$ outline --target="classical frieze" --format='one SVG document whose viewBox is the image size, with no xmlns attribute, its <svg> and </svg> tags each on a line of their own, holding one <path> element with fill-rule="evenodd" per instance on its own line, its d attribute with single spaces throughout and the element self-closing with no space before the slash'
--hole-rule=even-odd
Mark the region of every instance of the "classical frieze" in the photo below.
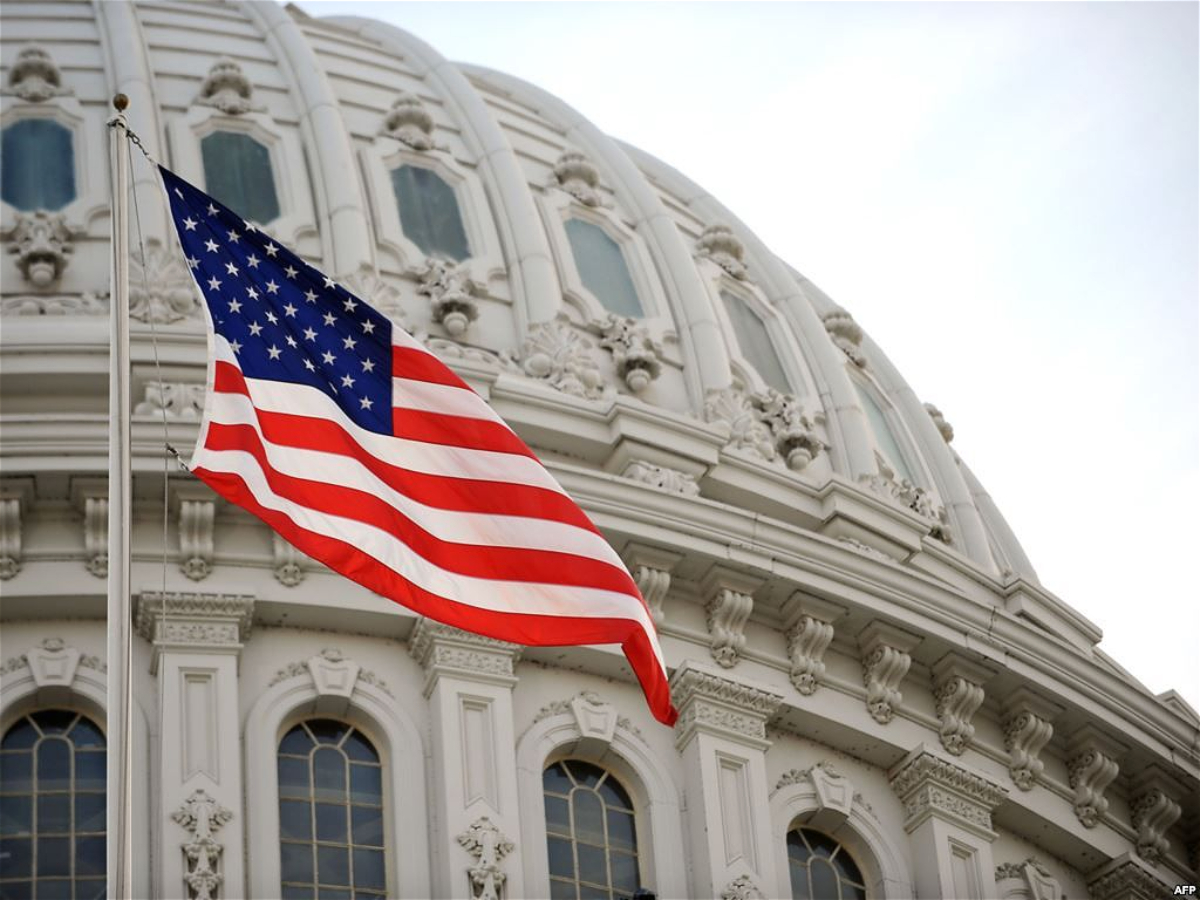
<svg viewBox="0 0 1200 900">
<path fill-rule="evenodd" d="M 931 815 L 952 819 L 990 834 L 992 830 L 991 812 L 1007 798 L 1007 789 L 951 760 L 935 755 L 922 746 L 912 753 L 894 769 L 890 776 L 891 786 L 904 805 L 906 814 L 905 829 L 910 832 Z"/>
<path fill-rule="evenodd" d="M 744 258 L 745 254 L 744 244 L 727 225 L 715 224 L 707 227 L 696 241 L 696 255 L 701 258 L 709 259 L 737 280 L 745 280 L 749 277 Z"/>
<path fill-rule="evenodd" d="M 1053 721 L 1061 712 L 1063 708 L 1042 698 L 1024 686 L 1020 686 L 1007 697 L 1004 707 L 1003 727 L 1005 748 L 1009 753 L 1009 770 L 1015 784 L 1022 790 L 1028 791 L 1034 787 L 1044 768 L 1040 754 L 1053 735 Z"/>
<path fill-rule="evenodd" d="M 556 161 L 553 168 L 555 186 L 562 190 L 579 202 L 589 207 L 608 206 L 599 188 L 600 182 L 598 170 L 582 152 L 570 150 L 561 155 Z"/>
<path fill-rule="evenodd" d="M 994 670 L 956 652 L 951 652 L 942 657 L 932 668 L 932 684 L 937 715 L 939 720 L 939 736 L 945 749 L 955 755 L 961 755 L 967 747 L 974 735 L 975 729 L 971 720 L 984 701 L 984 684 L 994 674 Z"/>
<path fill-rule="evenodd" d="M 915 635 L 884 622 L 876 620 L 869 624 L 859 636 L 867 708 L 874 719 L 883 725 L 891 721 L 903 698 L 899 686 L 911 666 L 910 651 L 915 648 L 921 639 Z"/>
<path fill-rule="evenodd" d="M 414 150 L 425 152 L 436 148 L 433 137 L 434 127 L 434 119 L 418 96 L 408 91 L 399 91 L 383 121 L 381 133 L 396 139 Z"/>
<path fill-rule="evenodd" d="M 671 493 L 676 493 L 691 497 L 700 496 L 700 488 L 694 476 L 674 469 L 635 459 L 630 461 L 622 472 L 622 477 L 629 478 Z"/>
<path fill-rule="evenodd" d="M 217 108 L 228 115 L 239 115 L 262 107 L 253 105 L 253 86 L 237 62 L 226 57 L 218 60 L 210 69 L 194 102 L 198 105 Z"/>
<path fill-rule="evenodd" d="M 1106 790 L 1119 773 L 1118 760 L 1125 750 L 1122 746 L 1089 723 L 1074 734 L 1069 744 L 1068 763 L 1069 784 L 1075 793 L 1073 805 L 1076 816 L 1085 827 L 1093 828 L 1107 811 L 1109 802 L 1104 795 Z"/>
<path fill-rule="evenodd" d="M 216 833 L 233 818 L 233 813 L 221 805 L 202 789 L 196 789 L 170 817 L 188 833 L 188 839 L 180 845 L 186 861 L 184 879 L 190 900 L 217 900 L 222 882 L 221 861 L 223 846 L 216 838 Z"/>
<path fill-rule="evenodd" d="M 533 325 L 517 353 L 505 351 L 500 359 L 516 365 L 528 377 L 544 381 L 557 390 L 572 396 L 593 400 L 605 397 L 612 389 L 605 384 L 594 354 L 595 344 L 564 320 L 557 320 Z"/>
<path fill-rule="evenodd" d="M 485 815 L 477 820 L 462 833 L 457 836 L 457 841 L 472 858 L 472 863 L 467 869 L 472 889 L 473 900 L 500 900 L 507 876 L 504 870 L 504 860 L 516 847 Z"/>
<path fill-rule="evenodd" d="M 482 294 L 482 287 L 470 279 L 468 267 L 464 264 L 456 264 L 440 258 L 427 258 L 418 273 L 419 283 L 417 293 L 428 299 L 432 321 L 443 326 L 448 334 L 455 338 L 461 337 L 479 316 L 478 295 Z"/>
<path fill-rule="evenodd" d="M 68 226 L 65 215 L 44 210 L 20 211 L 15 213 L 14 226 L 6 235 L 9 253 L 16 255 L 16 264 L 24 279 L 36 289 L 46 289 L 59 280 L 74 250 L 73 242 L 76 232 Z"/>
<path fill-rule="evenodd" d="M 611 353 L 618 377 L 622 379 L 628 389 L 635 394 L 643 390 L 660 375 L 662 368 L 661 362 L 662 348 L 650 335 L 644 324 L 631 318 L 610 313 L 605 317 L 591 322 L 588 329 L 599 337 L 599 346 Z"/>
<path fill-rule="evenodd" d="M 800 693 L 807 696 L 814 694 L 825 671 L 824 656 L 834 637 L 834 622 L 846 613 L 844 607 L 797 591 L 786 603 L 783 610 L 785 635 L 790 666 L 789 676 L 793 684 Z"/>
<path fill-rule="evenodd" d="M 861 349 L 861 345 L 864 335 L 862 329 L 857 324 L 849 312 L 839 307 L 837 307 L 822 316 L 822 321 L 834 344 L 846 354 L 853 364 L 861 368 L 867 366 L 867 360 Z"/>
<path fill-rule="evenodd" d="M 3 94 L 16 96 L 30 103 L 41 103 L 53 97 L 73 93 L 63 86 L 61 71 L 51 55 L 43 48 L 35 45 L 25 47 L 19 52 L 10 69 L 6 88 Z"/>
</svg>

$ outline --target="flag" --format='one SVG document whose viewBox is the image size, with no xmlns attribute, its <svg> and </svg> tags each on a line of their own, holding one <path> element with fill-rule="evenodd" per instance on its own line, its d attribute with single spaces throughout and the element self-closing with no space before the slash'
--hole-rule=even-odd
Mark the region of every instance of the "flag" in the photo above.
<svg viewBox="0 0 1200 900">
<path fill-rule="evenodd" d="M 388 318 L 201 191 L 160 166 L 179 241 L 205 304 L 209 327 L 209 381 L 204 416 L 190 470 L 222 497 L 254 514 L 302 552 L 358 583 L 422 615 L 471 632 L 523 645 L 621 644 L 655 717 L 669 725 L 675 721 L 665 666 L 647 606 L 619 556 L 519 437 L 450 369 Z"/>
</svg>

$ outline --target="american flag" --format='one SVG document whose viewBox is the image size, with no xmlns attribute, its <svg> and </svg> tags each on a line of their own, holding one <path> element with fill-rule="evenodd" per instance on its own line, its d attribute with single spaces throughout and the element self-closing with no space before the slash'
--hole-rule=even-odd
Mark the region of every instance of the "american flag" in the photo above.
<svg viewBox="0 0 1200 900">
<path fill-rule="evenodd" d="M 665 667 L 648 608 L 619 556 L 517 435 L 453 372 L 388 318 L 201 191 L 160 166 L 181 247 L 204 300 L 211 330 L 209 382 L 204 418 L 189 469 L 221 496 L 251 512 L 304 553 L 354 581 L 425 616 L 482 635 L 525 645 L 621 644 L 656 719 L 674 723 Z"/>
</svg>

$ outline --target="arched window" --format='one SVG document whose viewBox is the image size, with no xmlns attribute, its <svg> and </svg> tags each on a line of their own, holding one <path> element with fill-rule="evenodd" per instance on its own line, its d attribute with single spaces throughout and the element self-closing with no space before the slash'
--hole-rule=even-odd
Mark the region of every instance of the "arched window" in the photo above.
<svg viewBox="0 0 1200 900">
<path fill-rule="evenodd" d="M 105 799 L 106 771 L 106 740 L 97 726 L 82 714 L 65 710 L 43 710 L 23 717 L 9 728 L 0 741 L 0 898 L 104 898 L 106 890 Z"/>
<path fill-rule="evenodd" d="M 375 747 L 360 731 L 342 722 L 320 719 L 303 722 L 290 729 L 280 742 L 278 756 L 282 898 L 364 898 L 385 896 L 386 888 L 383 811 L 382 765 Z"/>
<path fill-rule="evenodd" d="M 761 317 L 741 298 L 729 292 L 721 291 L 721 297 L 734 330 L 742 357 L 753 364 L 761 377 L 771 386 L 784 393 L 792 393 L 792 388 L 784 370 L 782 362 Z"/>
<path fill-rule="evenodd" d="M 0 194 L 5 202 L 21 210 L 29 211 L 39 209 L 54 211 L 60 210 L 76 198 L 75 169 L 72 133 L 68 128 L 53 120 L 41 118 L 31 118 L 18 121 L 4 128 L 0 143 Z"/>
<path fill-rule="evenodd" d="M 606 309 L 619 315 L 640 318 L 645 315 L 621 248 L 605 231 L 596 225 L 576 218 L 570 218 L 564 225 L 581 282 Z"/>
<path fill-rule="evenodd" d="M 869 391 L 855 380 L 855 386 L 877 443 L 883 455 L 899 476 L 916 485 L 916 483 L 911 470 L 882 409 Z"/>
<path fill-rule="evenodd" d="M 798 827 L 789 831 L 787 838 L 788 860 L 793 900 L 866 900 L 865 882 L 859 867 L 843 846 L 831 837 L 813 829 Z"/>
<path fill-rule="evenodd" d="M 408 165 L 403 165 L 391 172 L 403 233 L 426 255 L 460 261 L 469 257 L 470 251 L 454 189 L 432 170 Z"/>
<path fill-rule="evenodd" d="M 280 208 L 276 192 L 269 149 L 250 135 L 238 132 L 216 131 L 201 138 L 201 148 L 207 192 L 245 219 L 264 224 L 269 223 L 280 216 Z"/>
<path fill-rule="evenodd" d="M 543 781 L 547 832 L 551 897 L 584 900 L 603 898 L 614 900 L 630 896 L 640 885 L 634 809 L 628 793 L 610 773 L 595 765 L 577 760 L 563 760 L 544 770 Z"/>
</svg>

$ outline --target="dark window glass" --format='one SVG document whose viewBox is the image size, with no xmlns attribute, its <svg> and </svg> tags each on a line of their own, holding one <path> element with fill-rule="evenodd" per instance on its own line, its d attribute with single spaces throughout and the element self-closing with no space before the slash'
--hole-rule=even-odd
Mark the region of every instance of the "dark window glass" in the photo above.
<svg viewBox="0 0 1200 900">
<path fill-rule="evenodd" d="M 362 733 L 345 724 L 331 720 L 312 720 L 296 725 L 281 739 L 278 756 L 282 891 L 284 898 L 382 897 L 387 886 L 383 844 L 383 806 L 382 769 L 377 751 Z"/>
<path fill-rule="evenodd" d="M 591 897 L 615 900 L 629 896 L 640 886 L 634 811 L 628 793 L 606 770 L 580 760 L 567 760 L 553 764 L 544 771 L 543 784 L 547 821 L 549 864 L 552 897 Z"/>
<path fill-rule="evenodd" d="M 59 210 L 76 198 L 76 191 L 72 133 L 68 128 L 52 120 L 37 118 L 18 121 L 3 129 L 0 150 L 0 193 L 4 201 L 21 210 Z"/>
<path fill-rule="evenodd" d="M 788 858 L 793 900 L 841 900 L 845 898 L 865 898 L 865 881 L 857 864 L 841 844 L 829 836 L 813 829 L 800 827 L 792 830 L 787 835 Z"/>
<path fill-rule="evenodd" d="M 620 246 L 601 228 L 589 222 L 572 218 L 565 222 L 565 228 L 577 270 L 583 284 L 605 308 L 617 314 L 635 318 L 643 318 L 644 312 Z"/>
<path fill-rule="evenodd" d="M 784 393 L 790 393 L 792 389 L 777 351 L 763 320 L 743 299 L 733 294 L 722 291 L 721 296 L 735 333 L 742 358 L 754 365 L 759 375 L 771 386 Z"/>
<path fill-rule="evenodd" d="M 268 148 L 249 135 L 236 132 L 217 131 L 202 138 L 201 147 L 207 192 L 245 219 L 265 224 L 279 217 L 280 211 Z"/>
<path fill-rule="evenodd" d="M 414 166 L 404 165 L 392 171 L 392 180 L 404 233 L 426 255 L 460 261 L 469 257 L 470 251 L 454 189 L 432 170 Z"/>
<path fill-rule="evenodd" d="M 92 722 L 74 711 L 46 710 L 26 716 L 14 723 L 0 740 L 0 898 L 94 898 L 104 896 L 105 852 L 105 757 L 103 733 Z"/>
</svg>

